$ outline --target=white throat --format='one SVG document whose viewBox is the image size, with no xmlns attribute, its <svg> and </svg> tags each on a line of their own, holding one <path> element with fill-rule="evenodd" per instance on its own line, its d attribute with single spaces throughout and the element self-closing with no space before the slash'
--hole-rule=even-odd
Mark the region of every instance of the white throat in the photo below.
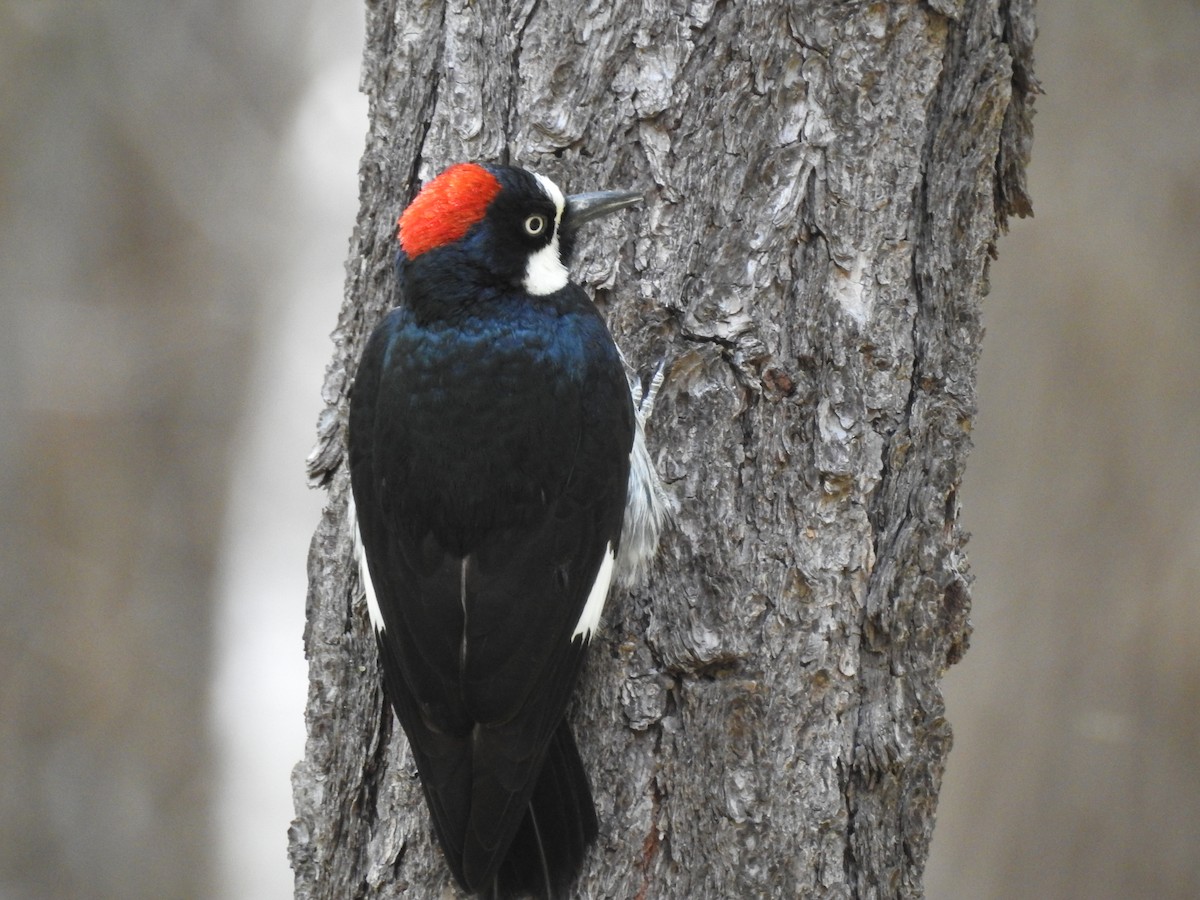
<svg viewBox="0 0 1200 900">
<path fill-rule="evenodd" d="M 562 289 L 568 282 L 568 272 L 561 259 L 559 241 L 559 228 L 565 208 L 565 198 L 559 187 L 551 180 L 545 176 L 534 173 L 535 177 L 548 197 L 553 201 L 556 210 L 551 242 L 529 257 L 524 280 L 524 287 L 531 295 L 540 296 L 550 294 Z"/>
</svg>

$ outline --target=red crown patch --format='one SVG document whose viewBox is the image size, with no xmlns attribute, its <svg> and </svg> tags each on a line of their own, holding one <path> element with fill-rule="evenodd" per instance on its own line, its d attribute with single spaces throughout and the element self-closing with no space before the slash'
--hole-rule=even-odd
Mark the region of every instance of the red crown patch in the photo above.
<svg viewBox="0 0 1200 900">
<path fill-rule="evenodd" d="M 495 176 L 477 163 L 459 163 L 448 168 L 425 185 L 398 219 L 398 238 L 404 252 L 411 259 L 429 250 L 452 243 L 465 235 L 472 225 L 483 219 L 488 206 L 501 187 Z"/>
</svg>

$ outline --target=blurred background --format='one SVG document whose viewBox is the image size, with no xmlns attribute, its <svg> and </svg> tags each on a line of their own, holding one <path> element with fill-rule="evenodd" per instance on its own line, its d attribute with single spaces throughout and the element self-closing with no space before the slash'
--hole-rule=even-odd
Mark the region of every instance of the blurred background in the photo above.
<svg viewBox="0 0 1200 900">
<path fill-rule="evenodd" d="M 357 92 L 363 11 L 359 4 L 295 0 L 0 0 L 0 565 L 0 898 L 290 898 L 286 832 L 291 816 L 289 772 L 303 751 L 305 557 L 322 496 L 305 488 L 304 459 L 312 444 L 329 338 L 342 297 L 343 267 L 357 206 L 357 163 L 366 129 L 366 102 Z"/>
<path fill-rule="evenodd" d="M 286 0 L 141 0 L 88 4 L 54 0 L 0 0 L 0 685 L 0 898 L 289 898 L 286 852 L 291 767 L 302 753 L 304 559 L 321 500 L 303 479 L 357 201 L 356 167 L 367 118 L 357 87 L 362 15 L 359 5 Z M 1037 219 L 1013 222 L 992 272 L 975 439 L 962 499 L 976 581 L 972 651 L 947 677 L 948 714 L 956 731 L 926 883 L 930 898 L 1200 897 L 1200 402 L 1200 4 L 1193 0 L 1060 0 L 1042 7 L 1036 69 L 1042 83 L 1030 180 Z"/>
</svg>

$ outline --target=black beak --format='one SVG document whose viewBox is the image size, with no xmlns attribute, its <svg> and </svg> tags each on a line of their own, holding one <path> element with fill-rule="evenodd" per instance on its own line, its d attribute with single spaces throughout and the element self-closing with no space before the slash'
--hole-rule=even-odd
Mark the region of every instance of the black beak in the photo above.
<svg viewBox="0 0 1200 900">
<path fill-rule="evenodd" d="M 617 211 L 643 201 L 645 196 L 642 192 L 628 191 L 599 191 L 568 196 L 566 204 L 567 218 L 573 227 L 578 227 L 592 220 Z"/>
</svg>

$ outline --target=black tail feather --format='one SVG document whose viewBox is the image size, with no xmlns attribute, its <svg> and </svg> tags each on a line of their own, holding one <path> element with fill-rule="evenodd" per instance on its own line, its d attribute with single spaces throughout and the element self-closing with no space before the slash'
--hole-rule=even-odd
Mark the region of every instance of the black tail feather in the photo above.
<svg viewBox="0 0 1200 900">
<path fill-rule="evenodd" d="M 549 745 L 543 767 L 529 804 L 529 809 L 519 827 L 507 856 L 497 874 L 496 882 L 500 895 L 506 897 L 533 896 L 548 900 L 558 900 L 566 894 L 582 865 L 588 847 L 598 834 L 598 822 L 585 771 L 568 724 L 564 719 L 557 729 Z"/>
</svg>

